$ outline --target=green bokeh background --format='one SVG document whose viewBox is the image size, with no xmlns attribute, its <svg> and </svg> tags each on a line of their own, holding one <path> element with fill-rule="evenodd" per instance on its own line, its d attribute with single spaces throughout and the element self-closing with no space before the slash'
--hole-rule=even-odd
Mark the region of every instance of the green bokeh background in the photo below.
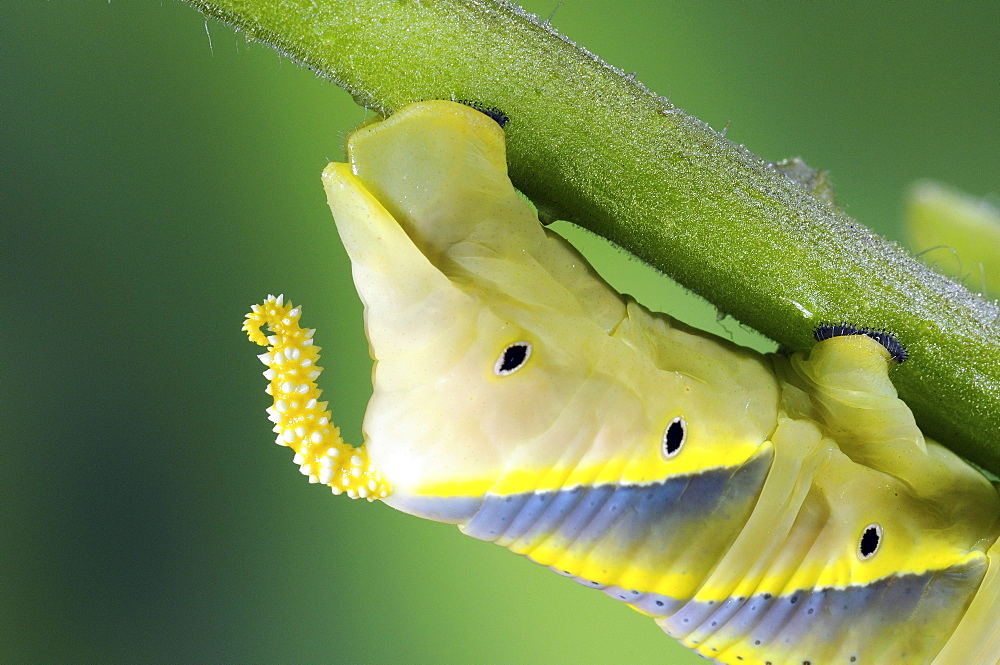
<svg viewBox="0 0 1000 665">
<path fill-rule="evenodd" d="M 0 469 L 0 663 L 701 663 L 675 646 L 647 618 L 494 546 L 463 537 L 457 530 L 330 494 L 305 482 L 270 433 L 260 364 L 239 328 L 244 311 L 269 292 L 283 292 L 305 307 L 304 319 L 325 349 L 323 386 L 348 440 L 357 442 L 371 381 L 360 306 L 320 188 L 319 174 L 326 161 L 340 158 L 343 133 L 368 116 L 343 92 L 179 2 L 7 2 L 1 27 L 0 276 L 5 300 L 0 415 L 5 460 Z M 615 2 L 568 0 L 552 19 L 555 27 L 719 129 L 768 160 L 802 154 L 812 165 L 831 170 L 840 202 L 861 221 L 896 238 L 904 189 L 916 178 L 933 177 L 979 195 L 997 195 L 1000 11 L 996 2 L 833 6 L 829 3 Z M 753 337 L 618 253 L 576 232 L 612 282 L 648 303 L 746 342 Z M 526 7 L 547 16 L 557 3 L 546 0 Z"/>
</svg>

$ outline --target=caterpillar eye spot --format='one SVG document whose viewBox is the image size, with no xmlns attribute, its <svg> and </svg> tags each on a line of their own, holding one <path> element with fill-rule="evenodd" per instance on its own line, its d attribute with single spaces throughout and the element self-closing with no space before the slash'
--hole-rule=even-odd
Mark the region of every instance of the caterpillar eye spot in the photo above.
<svg viewBox="0 0 1000 665">
<path fill-rule="evenodd" d="M 501 376 L 509 375 L 521 368 L 526 362 L 531 354 L 532 345 L 528 342 L 517 342 L 506 347 L 497 360 L 494 367 L 494 374 Z"/>
<path fill-rule="evenodd" d="M 662 454 L 665 459 L 669 459 L 674 457 L 679 453 L 686 438 L 686 423 L 683 417 L 678 416 L 673 419 L 667 427 L 664 433 L 662 443 Z"/>
<path fill-rule="evenodd" d="M 873 523 L 866 526 L 859 543 L 858 555 L 861 560 L 867 560 L 874 556 L 878 550 L 880 546 L 882 538 L 882 527 L 877 523 Z"/>
</svg>

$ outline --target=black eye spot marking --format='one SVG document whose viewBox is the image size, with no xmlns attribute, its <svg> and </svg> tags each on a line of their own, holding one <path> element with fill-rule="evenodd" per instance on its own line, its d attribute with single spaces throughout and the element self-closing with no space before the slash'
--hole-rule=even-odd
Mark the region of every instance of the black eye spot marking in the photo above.
<svg viewBox="0 0 1000 665">
<path fill-rule="evenodd" d="M 858 554 L 859 558 L 863 560 L 867 560 L 874 556 L 880 547 L 882 539 L 882 526 L 877 523 L 873 523 L 866 526 L 859 543 Z"/>
<path fill-rule="evenodd" d="M 664 433 L 662 441 L 662 454 L 665 459 L 669 459 L 674 457 L 679 453 L 686 438 L 686 423 L 683 417 L 678 416 L 673 419 L 667 427 Z"/>
<path fill-rule="evenodd" d="M 494 367 L 494 373 L 499 376 L 503 376 L 511 374 L 523 366 L 531 355 L 532 345 L 528 342 L 517 342 L 506 347 L 497 360 Z"/>
</svg>

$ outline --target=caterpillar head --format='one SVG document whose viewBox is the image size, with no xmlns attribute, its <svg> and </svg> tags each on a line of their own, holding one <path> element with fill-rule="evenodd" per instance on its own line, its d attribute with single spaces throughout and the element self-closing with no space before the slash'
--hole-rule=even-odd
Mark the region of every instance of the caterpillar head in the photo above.
<svg viewBox="0 0 1000 665">
<path fill-rule="evenodd" d="M 518 195 L 507 175 L 504 133 L 493 119 L 471 108 L 451 102 L 435 101 L 410 105 L 390 117 L 356 129 L 347 140 L 349 163 L 331 163 L 322 175 L 337 228 L 352 261 L 355 284 L 365 307 L 366 330 L 374 363 L 374 391 L 364 422 L 367 451 L 394 489 L 387 501 L 400 509 L 439 519 L 449 519 L 431 506 L 430 497 L 481 497 L 542 435 L 557 425 L 568 401 L 578 392 L 605 337 L 625 317 L 625 304 L 571 247 L 542 228 L 533 210 Z M 534 451 L 533 466 L 546 464 Z"/>
</svg>

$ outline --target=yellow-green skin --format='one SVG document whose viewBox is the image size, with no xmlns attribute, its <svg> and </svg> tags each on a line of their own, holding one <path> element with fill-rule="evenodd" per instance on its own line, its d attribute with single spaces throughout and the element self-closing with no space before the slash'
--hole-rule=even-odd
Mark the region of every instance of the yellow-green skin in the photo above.
<svg viewBox="0 0 1000 665">
<path fill-rule="evenodd" d="M 864 336 L 837 337 L 817 344 L 809 357 L 760 355 L 653 313 L 609 287 L 567 242 L 542 227 L 507 179 L 504 132 L 491 118 L 460 104 L 436 101 L 415 104 L 357 130 L 348 139 L 349 164 L 331 164 L 322 175 L 338 230 L 351 257 L 374 363 L 374 391 L 364 422 L 365 444 L 354 461 L 367 475 L 351 487 L 345 470 L 342 488 L 379 486 L 384 502 L 402 511 L 457 524 L 468 534 L 497 543 L 634 606 L 694 650 L 720 663 L 759 664 L 894 663 L 995 663 L 1000 657 L 997 568 L 1000 503 L 996 490 L 979 472 L 921 434 L 887 376 L 892 359 L 876 341 Z M 313 480 L 339 453 L 311 449 L 306 437 L 296 458 Z M 509 375 L 495 371 L 508 345 L 530 343 L 528 360 Z M 875 554 L 861 536 L 879 530 Z M 274 417 L 279 438 L 295 424 Z M 664 433 L 676 421 L 669 453 Z M 339 489 L 329 472 L 320 481 Z"/>
</svg>

